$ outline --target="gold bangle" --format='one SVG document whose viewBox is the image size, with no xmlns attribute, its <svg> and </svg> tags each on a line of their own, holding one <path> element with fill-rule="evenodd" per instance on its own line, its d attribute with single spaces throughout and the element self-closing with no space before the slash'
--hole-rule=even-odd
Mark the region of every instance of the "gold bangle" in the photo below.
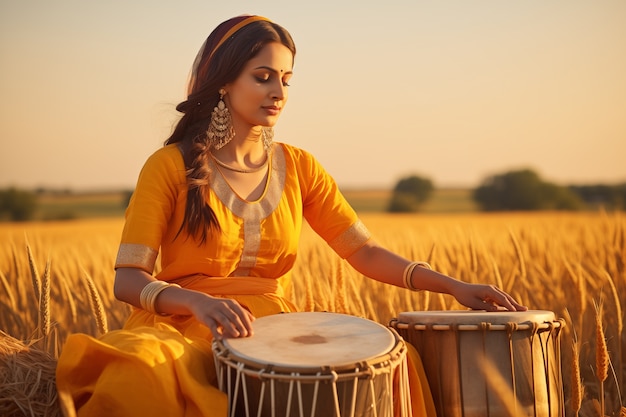
<svg viewBox="0 0 626 417">
<path fill-rule="evenodd" d="M 418 261 L 420 262 L 417 262 L 418 266 L 427 269 L 432 270 L 432 268 L 430 264 L 426 262 L 422 261 Z"/>
<path fill-rule="evenodd" d="M 414 286 L 412 280 L 413 273 L 415 268 L 419 266 L 428 269 L 432 269 L 430 265 L 426 262 L 418 261 L 420 262 L 412 262 L 405 268 L 403 277 L 405 286 L 408 289 L 412 291 L 421 291 L 421 289 Z"/>
<path fill-rule="evenodd" d="M 405 288 L 412 290 L 414 290 L 410 279 L 412 275 L 413 269 L 416 267 L 417 263 L 415 262 L 410 262 L 405 268 L 403 274 L 403 280 Z"/>
<path fill-rule="evenodd" d="M 169 287 L 176 287 L 180 288 L 179 284 L 171 284 L 164 281 L 159 280 L 155 280 L 147 284 L 142 290 L 140 294 L 140 303 L 143 309 L 149 312 L 156 314 L 155 302 L 158 295 L 164 290 Z"/>
</svg>

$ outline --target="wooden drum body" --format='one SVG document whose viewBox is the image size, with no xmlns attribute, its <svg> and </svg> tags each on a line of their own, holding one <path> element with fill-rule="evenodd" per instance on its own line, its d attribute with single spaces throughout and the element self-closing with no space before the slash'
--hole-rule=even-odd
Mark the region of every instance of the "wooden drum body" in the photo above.
<svg viewBox="0 0 626 417">
<path fill-rule="evenodd" d="M 246 338 L 214 340 L 213 347 L 220 389 L 229 395 L 229 416 L 314 417 L 393 417 L 398 409 L 401 415 L 408 416 L 410 411 L 406 362 L 406 345 L 395 331 L 372 321 L 342 314 L 321 312 L 301 312 L 280 314 L 258 318 L 253 323 L 254 336 Z"/>
<path fill-rule="evenodd" d="M 460 417 L 527 416 L 538 417 L 564 416 L 564 407 L 560 352 L 560 331 L 564 324 L 562 320 L 555 320 L 554 314 L 548 311 L 535 310 L 526 312 L 444 311 L 404 312 L 390 323 L 406 341 L 414 346 L 421 356 L 439 417 Z"/>
</svg>

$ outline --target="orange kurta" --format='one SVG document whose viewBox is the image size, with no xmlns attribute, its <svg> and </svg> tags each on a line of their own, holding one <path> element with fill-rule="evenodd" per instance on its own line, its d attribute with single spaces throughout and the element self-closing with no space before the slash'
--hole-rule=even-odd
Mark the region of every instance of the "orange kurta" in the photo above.
<svg viewBox="0 0 626 417">
<path fill-rule="evenodd" d="M 176 145 L 168 145 L 158 150 L 145 162 L 127 212 L 116 267 L 136 267 L 155 274 L 157 279 L 175 282 L 183 287 L 237 300 L 257 317 L 296 310 L 284 293 L 289 290 L 290 272 L 295 262 L 303 219 L 343 258 L 350 256 L 370 239 L 370 234 L 341 194 L 332 178 L 309 153 L 289 145 L 275 143 L 273 147 L 265 191 L 259 200 L 251 202 L 238 197 L 219 172 L 219 168 L 210 161 L 213 172 L 211 190 L 206 200 L 216 214 L 221 230 L 212 234 L 207 243 L 201 245 L 183 232 L 179 234 L 184 215 L 187 192 L 185 169 L 181 153 Z M 161 316 L 135 309 L 122 330 L 112 331 L 98 339 L 82 334 L 69 336 L 58 363 L 57 388 L 71 394 L 81 416 L 126 416 L 149 415 L 226 417 L 227 397 L 215 387 L 216 380 L 209 329 L 190 317 Z M 430 396 L 418 355 L 411 349 L 411 375 L 415 415 L 427 415 L 426 410 L 432 411 Z"/>
</svg>

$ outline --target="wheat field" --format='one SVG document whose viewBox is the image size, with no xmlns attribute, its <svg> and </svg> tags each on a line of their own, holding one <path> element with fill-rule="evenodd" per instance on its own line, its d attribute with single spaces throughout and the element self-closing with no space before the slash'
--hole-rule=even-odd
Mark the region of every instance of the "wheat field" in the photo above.
<svg viewBox="0 0 626 417">
<path fill-rule="evenodd" d="M 567 416 L 626 416 L 621 390 L 626 373 L 624 353 L 623 309 L 626 305 L 626 213 L 599 212 L 581 213 L 527 213 L 428 215 L 362 214 L 362 219 L 381 244 L 409 258 L 428 261 L 435 269 L 465 281 L 496 284 L 532 309 L 552 311 L 567 324 L 561 333 L 564 399 Z M 68 334 L 80 331 L 94 335 L 120 327 L 129 313 L 128 306 L 114 300 L 112 292 L 113 265 L 124 220 L 116 218 L 62 222 L 0 224 L 0 377 L 0 416 L 62 416 L 53 383 L 54 362 Z M 305 227 L 293 276 L 291 298 L 302 311 L 332 311 L 351 314 L 387 324 L 401 312 L 420 310 L 447 310 L 464 308 L 450 296 L 425 292 L 414 293 L 368 280 L 354 271 L 334 254 L 310 229 Z"/>
</svg>

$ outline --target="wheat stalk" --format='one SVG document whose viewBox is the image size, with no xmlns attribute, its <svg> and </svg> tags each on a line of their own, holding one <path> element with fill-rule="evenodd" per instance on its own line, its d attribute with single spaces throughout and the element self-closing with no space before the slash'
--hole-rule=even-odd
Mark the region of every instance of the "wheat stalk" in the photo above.
<svg viewBox="0 0 626 417">
<path fill-rule="evenodd" d="M 509 228 L 509 234 L 514 247 L 517 258 L 518 259 L 520 276 L 522 279 L 526 278 L 527 274 L 525 263 L 525 259 L 519 242 L 513 231 Z"/>
<path fill-rule="evenodd" d="M 470 267 L 469 267 L 472 274 L 473 276 L 478 270 L 478 260 L 473 235 L 470 235 L 469 240 L 469 246 L 468 244 L 470 255 Z"/>
<path fill-rule="evenodd" d="M 304 311 L 311 311 L 311 312 L 315 310 L 315 304 L 311 278 L 307 273 L 306 276 L 302 275 L 300 277 L 301 280 L 304 280 L 305 286 L 305 294 L 304 298 L 305 300 L 304 307 Z"/>
<path fill-rule="evenodd" d="M 621 305 L 620 298 L 613 278 L 608 271 L 604 270 L 603 269 L 603 273 L 607 279 L 611 290 L 611 293 L 616 311 L 617 326 L 618 334 L 621 334 L 623 330 L 623 321 Z"/>
<path fill-rule="evenodd" d="M 580 371 L 580 363 L 578 342 L 575 339 L 572 343 L 572 356 L 571 397 L 571 406 L 574 413 L 576 417 L 578 417 L 579 412 L 582 404 L 582 400 L 584 396 L 584 386 L 582 383 Z"/>
<path fill-rule="evenodd" d="M 12 255 L 12 270 L 14 271 L 15 275 L 16 276 L 20 276 L 20 266 L 19 268 L 20 263 L 18 259 L 18 251 L 14 243 L 15 242 L 11 242 L 10 247 L 10 251 Z M 10 272 L 9 275 L 10 277 Z"/>
<path fill-rule="evenodd" d="M 579 305 L 580 307 L 579 318 L 582 332 L 582 326 L 587 306 L 587 292 L 586 281 L 582 273 L 582 269 L 579 264 L 578 271 L 576 280 L 576 284 L 577 292 L 579 299 Z"/>
<path fill-rule="evenodd" d="M 435 248 L 436 248 L 435 244 L 433 243 L 430 248 L 429 253 L 425 261 L 431 265 L 433 265 L 434 259 Z"/>
<path fill-rule="evenodd" d="M 582 335 L 582 329 L 584 314 L 586 309 L 587 299 L 586 282 L 582 274 L 582 271 L 580 265 L 578 265 L 578 273 L 575 272 L 569 262 L 563 257 L 562 261 L 565 267 L 573 281 L 575 285 L 576 293 L 578 300 L 579 312 L 578 310 L 577 322 L 579 323 L 580 329 L 579 329 Z"/>
<path fill-rule="evenodd" d="M 9 305 L 13 311 L 17 309 L 16 300 L 13 294 L 13 292 L 7 278 L 6 278 L 5 274 L 0 271 L 0 282 L 1 282 L 6 294 L 7 294 Z"/>
<path fill-rule="evenodd" d="M 499 268 L 493 256 L 490 256 L 490 258 L 493 270 L 495 277 L 497 287 L 501 289 L 504 289 L 503 283 Z"/>
<path fill-rule="evenodd" d="M 46 340 L 50 332 L 51 321 L 50 302 L 51 281 L 50 277 L 51 262 L 48 258 L 42 279 L 42 283 L 39 306 L 39 335 L 44 338 L 44 342 L 47 346 Z"/>
<path fill-rule="evenodd" d="M 613 303 L 615 308 L 615 318 L 617 321 L 617 335 L 620 335 L 615 340 L 618 345 L 613 347 L 618 351 L 614 352 L 614 357 L 618 358 L 618 362 L 622 357 L 622 338 L 621 336 L 623 332 L 623 315 L 621 303 L 619 294 L 616 286 L 615 281 L 609 272 L 605 270 L 602 271 L 607 278 L 613 299 Z M 618 370 L 618 374 L 616 375 L 617 387 L 619 391 L 619 383 L 623 381 L 622 375 Z M 620 367 L 619 361 L 617 365 L 619 369 Z"/>
<path fill-rule="evenodd" d="M 33 288 L 37 302 L 39 302 L 40 298 L 41 288 L 41 283 L 40 278 L 36 264 L 30 245 L 26 242 L 26 246 L 28 257 L 29 265 L 31 273 L 31 277 L 33 285 Z"/>
<path fill-rule="evenodd" d="M 604 382 L 608 376 L 609 360 L 609 356 L 603 327 L 602 316 L 602 304 L 593 303 L 595 307 L 596 343 L 596 376 L 599 382 Z"/>
<path fill-rule="evenodd" d="M 342 260 L 340 258 L 336 264 L 335 272 L 336 288 L 336 311 L 340 313 L 348 313 L 349 309 L 347 299 L 347 288 L 345 280 L 345 274 Z"/>
<path fill-rule="evenodd" d="M 600 415 L 604 416 L 605 407 L 604 392 L 604 382 L 608 376 L 609 362 L 609 356 L 602 321 L 602 303 L 598 304 L 594 300 L 595 314 L 596 349 L 596 372 L 595 374 L 599 384 L 599 394 Z"/>
<path fill-rule="evenodd" d="M 103 334 L 107 333 L 108 329 L 107 319 L 100 295 L 94 282 L 90 275 L 83 269 L 83 276 L 87 285 L 89 291 L 90 299 L 90 305 L 93 313 L 95 317 L 99 332 Z"/>
</svg>

